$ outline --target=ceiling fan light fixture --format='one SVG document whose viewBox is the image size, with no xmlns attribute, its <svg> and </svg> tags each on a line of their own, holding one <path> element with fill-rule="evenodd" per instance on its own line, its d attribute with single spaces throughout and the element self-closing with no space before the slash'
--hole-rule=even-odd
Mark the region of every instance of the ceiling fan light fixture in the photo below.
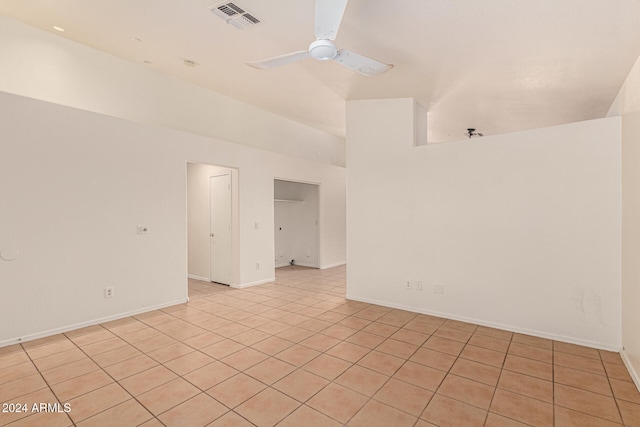
<svg viewBox="0 0 640 427">
<path fill-rule="evenodd" d="M 334 43 L 329 40 L 319 39 L 310 44 L 309 49 L 309 55 L 313 58 L 319 60 L 330 60 L 334 59 L 337 55 L 337 49 Z"/>
</svg>

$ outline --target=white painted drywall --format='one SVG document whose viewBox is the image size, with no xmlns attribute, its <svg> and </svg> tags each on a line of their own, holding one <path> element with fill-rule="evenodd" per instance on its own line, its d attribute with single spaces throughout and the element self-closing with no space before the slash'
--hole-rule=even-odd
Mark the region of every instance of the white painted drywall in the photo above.
<svg viewBox="0 0 640 427">
<path fill-rule="evenodd" d="M 413 99 L 349 101 L 347 107 L 348 297 L 510 329 L 561 340 L 617 350 L 621 342 L 620 300 L 621 296 L 620 248 L 621 206 L 620 174 L 621 126 L 619 118 L 602 119 L 525 132 L 417 147 L 413 147 Z M 423 281 L 423 291 L 405 290 L 403 284 L 406 279 Z M 445 285 L 444 296 L 432 292 L 434 283 Z"/>
<path fill-rule="evenodd" d="M 640 124 L 640 112 L 622 115 L 622 122 L 622 344 L 624 348 L 623 356 L 639 390 L 640 388 L 640 261 L 640 197 Z"/>
<path fill-rule="evenodd" d="M 622 356 L 638 388 L 640 389 L 640 264 L 638 260 L 640 256 L 640 170 L 638 166 L 640 162 L 640 58 L 634 66 L 621 89 L 609 113 L 621 115 L 622 119 L 622 271 Z"/>
<path fill-rule="evenodd" d="M 217 164 L 239 169 L 239 287 L 268 281 L 274 277 L 273 252 L 273 182 L 275 177 L 321 183 L 326 190 L 319 201 L 324 212 L 342 212 L 343 216 L 324 215 L 325 237 L 321 246 L 322 257 L 328 263 L 345 263 L 345 172 L 343 168 L 296 158 L 171 129 L 141 124 L 0 92 L 0 252 L 11 258 L 15 248 L 20 252 L 16 260 L 0 260 L 0 281 L 3 293 L 0 299 L 0 346 L 124 315 L 185 301 L 187 297 L 187 163 Z M 103 287 L 115 287 L 115 297 L 103 299 Z M 137 234 L 137 225 L 149 225 L 151 232 L 145 235 Z M 255 270 L 255 261 L 261 262 L 262 268 Z"/>
<path fill-rule="evenodd" d="M 152 67 L 127 61 L 0 15 L 0 56 L 4 65 L 0 68 L 0 90 L 7 92 L 144 123 L 175 128 L 189 132 L 315 161 L 344 166 L 344 139 L 334 136 L 174 78 L 155 72 Z"/>
<path fill-rule="evenodd" d="M 293 259 L 296 265 L 319 268 L 318 251 L 318 185 L 280 180 L 275 180 L 274 187 L 274 196 L 276 200 L 274 204 L 275 220 L 275 257 L 276 267 L 288 265 Z"/>
<path fill-rule="evenodd" d="M 232 183 L 232 246 L 231 284 L 236 286 L 239 282 L 239 206 L 238 183 L 238 170 L 219 166 L 191 163 L 187 163 L 187 207 L 188 229 L 188 269 L 189 277 L 201 280 L 210 280 L 210 200 L 209 177 L 219 175 L 230 174 Z"/>
</svg>

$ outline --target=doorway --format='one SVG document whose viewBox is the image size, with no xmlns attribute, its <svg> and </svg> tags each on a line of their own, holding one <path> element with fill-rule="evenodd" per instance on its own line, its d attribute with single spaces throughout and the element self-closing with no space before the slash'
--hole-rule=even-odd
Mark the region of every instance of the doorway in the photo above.
<svg viewBox="0 0 640 427">
<path fill-rule="evenodd" d="M 319 184 L 298 182 L 281 179 L 274 179 L 274 243 L 275 247 L 274 254 L 275 268 L 291 265 L 319 268 L 320 263 L 319 256 Z"/>
<path fill-rule="evenodd" d="M 238 283 L 239 277 L 238 174 L 238 169 L 208 164 L 187 163 L 187 200 L 188 278 L 207 283 L 215 282 L 233 286 Z"/>
</svg>

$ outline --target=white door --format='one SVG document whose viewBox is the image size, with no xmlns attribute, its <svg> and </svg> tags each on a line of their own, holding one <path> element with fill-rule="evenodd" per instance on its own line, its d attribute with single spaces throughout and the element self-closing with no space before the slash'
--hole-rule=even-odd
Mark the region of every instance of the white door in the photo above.
<svg viewBox="0 0 640 427">
<path fill-rule="evenodd" d="M 226 173 L 225 175 L 211 176 L 209 184 L 210 188 L 210 281 L 225 284 L 231 284 L 232 243 L 231 232 L 231 220 L 232 216 L 231 175 Z"/>
</svg>

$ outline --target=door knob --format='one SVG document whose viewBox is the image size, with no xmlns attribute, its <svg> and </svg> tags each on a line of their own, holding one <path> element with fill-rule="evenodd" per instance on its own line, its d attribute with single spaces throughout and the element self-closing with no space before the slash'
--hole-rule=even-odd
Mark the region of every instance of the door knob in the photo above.
<svg viewBox="0 0 640 427">
<path fill-rule="evenodd" d="M 214 237 L 214 233 L 210 233 L 210 237 Z"/>
</svg>

